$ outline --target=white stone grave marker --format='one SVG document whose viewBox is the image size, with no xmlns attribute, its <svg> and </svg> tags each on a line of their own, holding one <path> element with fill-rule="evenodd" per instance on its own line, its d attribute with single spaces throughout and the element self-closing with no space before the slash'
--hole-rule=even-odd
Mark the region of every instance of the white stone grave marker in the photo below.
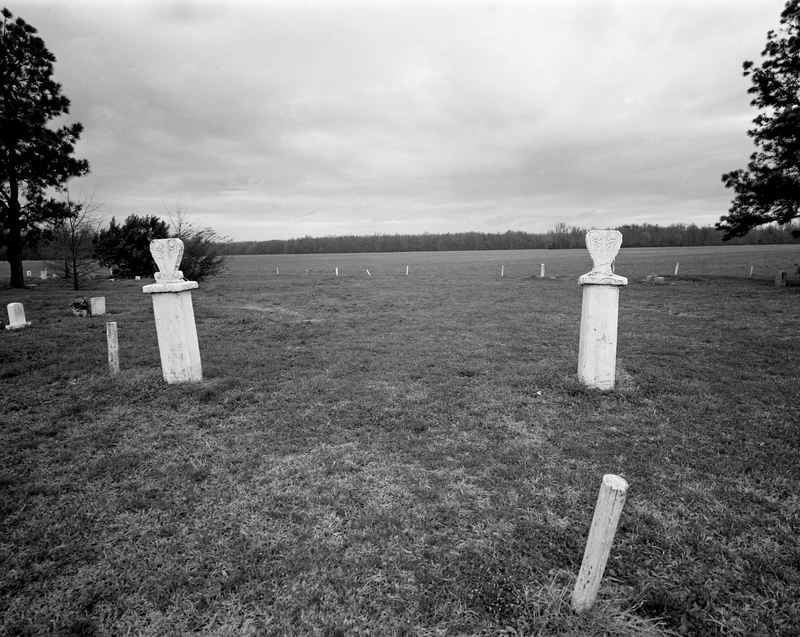
<svg viewBox="0 0 800 637">
<path fill-rule="evenodd" d="M 119 373 L 120 369 L 119 362 L 119 352 L 117 322 L 107 322 L 106 324 L 109 370 L 111 375 L 115 375 Z"/>
<path fill-rule="evenodd" d="M 578 369 L 578 377 L 585 385 L 603 390 L 614 389 L 615 377 L 618 316 L 619 287 L 627 285 L 627 279 L 613 273 L 611 266 L 622 244 L 622 234 L 615 230 L 591 230 L 586 235 L 586 245 L 593 262 L 593 269 L 579 278 L 579 283 L 583 288 L 583 294 Z"/>
<path fill-rule="evenodd" d="M 22 329 L 31 325 L 30 321 L 26 321 L 23 304 L 18 302 L 12 302 L 7 305 L 7 308 L 9 320 L 9 324 L 5 326 L 5 329 L 10 330 Z"/>
<path fill-rule="evenodd" d="M 95 316 L 106 315 L 106 308 L 105 297 L 91 297 L 90 300 L 90 315 Z"/>
<path fill-rule="evenodd" d="M 184 246 L 180 239 L 154 239 L 150 245 L 151 253 L 159 268 L 155 275 L 156 283 L 144 286 L 142 291 L 152 295 L 153 304 L 163 376 L 167 383 L 198 382 L 202 380 L 202 369 L 191 295 L 191 290 L 198 288 L 198 283 L 191 281 L 186 281 L 178 267 L 182 258 Z"/>
</svg>

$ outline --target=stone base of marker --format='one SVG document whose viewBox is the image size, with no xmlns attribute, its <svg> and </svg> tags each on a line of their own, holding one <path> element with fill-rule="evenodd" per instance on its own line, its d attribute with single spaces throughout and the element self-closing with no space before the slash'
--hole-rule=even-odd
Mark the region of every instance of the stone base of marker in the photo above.
<svg viewBox="0 0 800 637">
<path fill-rule="evenodd" d="M 7 305 L 7 309 L 9 320 L 9 324 L 5 326 L 5 330 L 13 330 L 22 329 L 31 325 L 31 322 L 26 321 L 23 304 L 18 302 L 12 302 Z"/>
<path fill-rule="evenodd" d="M 178 283 L 157 283 L 144 286 L 143 292 L 150 294 L 152 299 L 163 375 L 166 382 L 172 384 L 177 383 L 202 381 L 202 369 L 191 295 L 191 290 L 199 287 L 196 282 L 187 281 Z"/>
</svg>

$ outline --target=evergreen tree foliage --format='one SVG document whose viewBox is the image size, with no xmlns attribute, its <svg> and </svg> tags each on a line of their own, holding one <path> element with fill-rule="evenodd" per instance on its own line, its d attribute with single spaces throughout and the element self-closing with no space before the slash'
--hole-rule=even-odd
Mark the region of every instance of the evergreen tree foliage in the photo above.
<svg viewBox="0 0 800 637">
<path fill-rule="evenodd" d="M 773 222 L 786 224 L 800 215 L 800 0 L 789 0 L 781 13 L 779 30 L 768 31 L 766 45 L 762 53 L 763 61 L 758 66 L 752 61 L 743 62 L 744 76 L 750 78 L 752 84 L 748 93 L 754 96 L 750 104 L 760 110 L 747 134 L 754 139 L 757 149 L 751 156 L 747 168 L 732 171 L 722 176 L 723 183 L 735 193 L 728 215 L 722 217 L 716 227 L 724 231 L 726 239 L 743 235 L 758 226 Z"/>
<path fill-rule="evenodd" d="M 130 278 L 135 276 L 152 277 L 157 267 L 152 258 L 149 247 L 153 239 L 169 238 L 169 228 L 166 222 L 153 215 L 145 216 L 129 215 L 121 226 L 112 218 L 108 229 L 99 230 L 94 242 L 94 255 L 102 265 L 113 269 L 115 277 Z"/>
<path fill-rule="evenodd" d="M 42 227 L 70 215 L 70 207 L 47 197 L 49 189 L 63 190 L 66 180 L 88 173 L 88 162 L 73 157 L 74 147 L 82 130 L 80 122 L 56 128 L 47 127 L 51 121 L 69 113 L 69 100 L 61 94 L 61 86 L 52 79 L 55 58 L 36 34 L 36 29 L 4 8 L 0 20 L 0 247 L 4 247 L 11 271 L 10 283 L 11 287 L 24 287 L 22 258 L 25 248 L 34 244 L 40 236 Z"/>
</svg>

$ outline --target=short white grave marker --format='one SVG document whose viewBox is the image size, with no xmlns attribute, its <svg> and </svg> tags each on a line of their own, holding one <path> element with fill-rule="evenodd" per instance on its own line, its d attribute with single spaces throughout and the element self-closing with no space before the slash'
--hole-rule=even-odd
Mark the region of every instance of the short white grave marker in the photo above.
<svg viewBox="0 0 800 637">
<path fill-rule="evenodd" d="M 629 485 L 622 477 L 607 473 L 603 477 L 580 571 L 572 595 L 572 607 L 577 613 L 592 608 L 596 598 L 624 503 Z"/>
<path fill-rule="evenodd" d="M 546 264 L 542 263 L 540 269 L 540 278 L 544 278 L 545 276 L 545 265 Z"/>
<path fill-rule="evenodd" d="M 32 272 L 30 270 L 26 271 L 26 277 L 30 277 L 32 276 Z"/>
<path fill-rule="evenodd" d="M 40 277 L 42 280 L 46 280 L 48 278 L 48 274 L 46 269 L 41 271 L 40 272 Z"/>
<path fill-rule="evenodd" d="M 9 324 L 5 326 L 5 329 L 10 330 L 22 329 L 31 325 L 30 321 L 26 321 L 23 304 L 18 302 L 12 302 L 7 305 L 7 309 L 9 320 Z"/>
<path fill-rule="evenodd" d="M 191 290 L 198 288 L 197 282 L 186 281 L 178 267 L 182 258 L 184 246 L 180 239 L 154 239 L 150 245 L 150 251 L 159 268 L 155 275 L 156 283 L 144 286 L 142 291 L 152 295 L 153 304 L 163 375 L 167 383 L 198 382 L 202 380 L 202 369 L 191 295 Z"/>
<path fill-rule="evenodd" d="M 106 308 L 105 297 L 91 297 L 90 300 L 90 316 L 100 316 L 106 314 Z"/>
<path fill-rule="evenodd" d="M 618 316 L 619 288 L 628 284 L 627 278 L 613 274 L 611 266 L 622 244 L 622 234 L 615 230 L 591 230 L 586 235 L 586 245 L 593 262 L 593 269 L 579 278 L 579 283 L 583 288 L 582 312 L 579 350 L 578 373 L 579 378 L 585 385 L 603 390 L 614 389 L 615 377 Z"/>
<path fill-rule="evenodd" d="M 106 327 L 108 350 L 108 356 L 109 370 L 111 375 L 115 375 L 119 373 L 120 369 L 119 362 L 119 350 L 117 324 L 116 322 L 107 322 Z"/>
</svg>

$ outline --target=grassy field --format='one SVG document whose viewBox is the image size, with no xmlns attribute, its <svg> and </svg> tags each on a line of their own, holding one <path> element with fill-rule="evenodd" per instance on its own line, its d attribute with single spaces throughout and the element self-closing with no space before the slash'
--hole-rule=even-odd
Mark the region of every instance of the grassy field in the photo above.
<svg viewBox="0 0 800 637">
<path fill-rule="evenodd" d="M 773 287 L 775 269 L 795 270 L 800 254 L 794 246 L 621 251 L 616 268 L 632 282 L 621 291 L 617 389 L 604 393 L 585 389 L 576 380 L 581 291 L 575 280 L 591 266 L 586 251 L 235 257 L 224 276 L 202 284 L 193 297 L 206 380 L 195 385 L 167 386 L 162 381 L 150 299 L 134 281 L 99 282 L 86 296 L 105 295 L 109 316 L 79 318 L 68 310 L 76 293 L 50 280 L 24 291 L 0 287 L 1 302 L 22 301 L 32 328 L 0 334 L 0 635 L 286 635 L 796 635 L 800 630 L 800 433 L 797 403 L 800 362 L 800 287 Z M 631 486 L 596 609 L 578 617 L 569 610 L 569 596 L 580 562 L 602 474 L 621 473 Z M 105 329 L 108 319 L 119 324 L 122 374 L 107 375 Z M 668 275 L 666 286 L 642 283 L 646 274 Z M 536 278 L 543 261 L 549 278 Z"/>
</svg>

